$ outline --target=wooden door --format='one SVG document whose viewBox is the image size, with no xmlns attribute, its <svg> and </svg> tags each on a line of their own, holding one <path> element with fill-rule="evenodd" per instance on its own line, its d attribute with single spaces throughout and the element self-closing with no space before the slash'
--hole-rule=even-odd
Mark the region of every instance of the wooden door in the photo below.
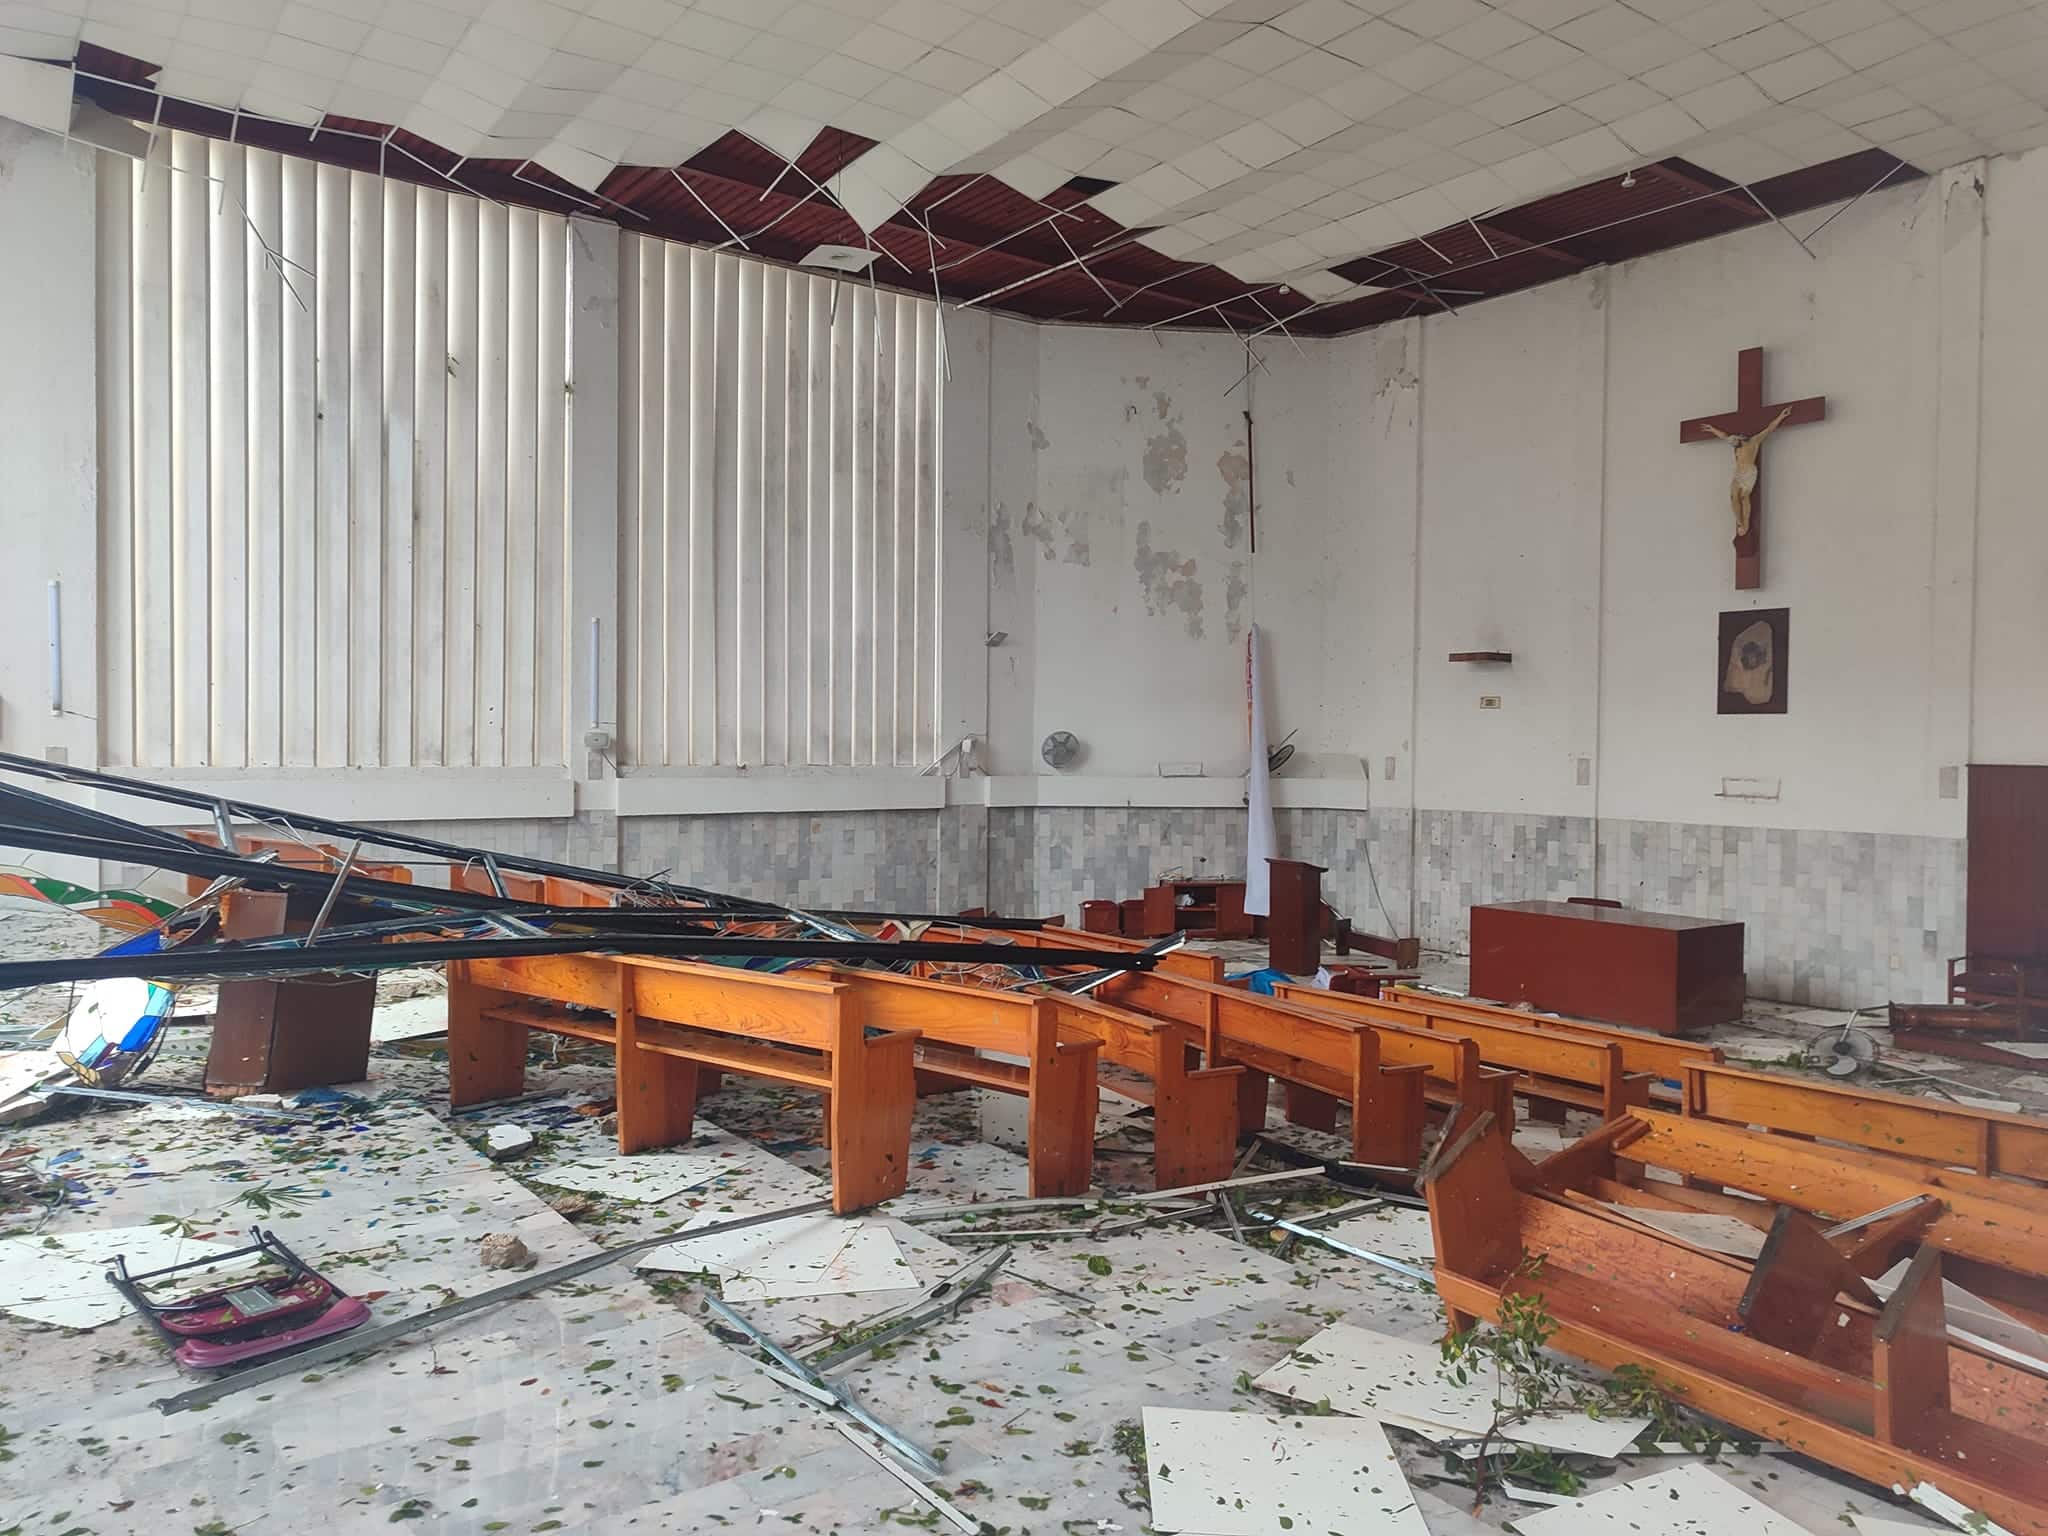
<svg viewBox="0 0 2048 1536">
<path fill-rule="evenodd" d="M 1971 765 L 1969 782 L 1966 902 L 1967 948 L 1970 954 L 2009 958 L 2048 955 L 2048 765 Z"/>
</svg>

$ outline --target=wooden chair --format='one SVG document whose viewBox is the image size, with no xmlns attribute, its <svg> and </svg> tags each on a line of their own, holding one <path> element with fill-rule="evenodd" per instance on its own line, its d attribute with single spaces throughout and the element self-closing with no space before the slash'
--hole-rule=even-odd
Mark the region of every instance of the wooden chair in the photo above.
<svg viewBox="0 0 2048 1536">
<path fill-rule="evenodd" d="M 619 1149 L 623 1154 L 686 1141 L 691 1133 L 703 1070 L 733 1072 L 811 1089 L 825 1095 L 825 1137 L 830 1155 L 835 1211 L 858 1210 L 900 1193 L 906 1187 L 910 1120 L 915 1106 L 915 1030 L 868 1036 L 860 998 L 841 982 L 802 975 L 774 975 L 654 959 L 564 955 L 467 961 L 450 964 L 449 1044 L 451 1105 L 515 1096 L 522 1090 L 528 1033 L 536 1028 L 614 1047 Z"/>
<path fill-rule="evenodd" d="M 1968 1169 L 1987 1179 L 2032 1182 L 1986 1187 L 1982 1192 L 1998 1197 L 2025 1200 L 2048 1191 L 2048 1121 L 1927 1098 L 1822 1083 L 1780 1074 L 1754 1072 L 1710 1063 L 1689 1063 L 1684 1069 L 1683 1114 L 1835 1141 L 1944 1168 Z"/>
<path fill-rule="evenodd" d="M 1432 1223 L 1436 1283 L 1453 1329 L 1500 1318 L 1505 1299 L 1535 1293 L 1557 1325 L 1550 1346 L 1608 1370 L 1625 1364 L 1645 1369 L 1689 1406 L 1884 1487 L 1912 1487 L 1925 1480 L 2015 1532 L 2048 1533 L 2048 1380 L 1949 1334 L 1941 1292 L 1954 1250 L 1929 1240 L 1888 1302 L 1877 1308 L 1843 1253 L 1797 1212 L 1777 1212 L 1756 1263 L 1717 1254 L 1532 1188 L 1511 1147 L 1475 1127 L 1435 1158 L 1423 1181 Z M 1529 1255 L 1542 1256 L 1541 1273 L 1531 1273 Z M 1652 1130 L 1627 1147 L 1634 1156 Z"/>
</svg>

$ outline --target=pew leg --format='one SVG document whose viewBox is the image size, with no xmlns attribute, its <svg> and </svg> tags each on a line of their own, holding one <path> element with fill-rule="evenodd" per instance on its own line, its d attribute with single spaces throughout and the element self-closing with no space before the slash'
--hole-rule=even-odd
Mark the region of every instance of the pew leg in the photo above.
<svg viewBox="0 0 2048 1536">
<path fill-rule="evenodd" d="M 1284 1102 L 1286 1118 L 1290 1123 L 1310 1129 L 1327 1132 L 1336 1131 L 1339 1102 L 1334 1096 L 1304 1085 L 1289 1082 L 1284 1085 Z"/>
<path fill-rule="evenodd" d="M 484 1012 L 504 1000 L 504 993 L 472 985 L 463 974 L 450 977 L 448 1015 L 449 1104 L 454 1107 L 519 1096 L 523 1088 L 529 1030 L 518 1025 L 483 1019 Z"/>
</svg>

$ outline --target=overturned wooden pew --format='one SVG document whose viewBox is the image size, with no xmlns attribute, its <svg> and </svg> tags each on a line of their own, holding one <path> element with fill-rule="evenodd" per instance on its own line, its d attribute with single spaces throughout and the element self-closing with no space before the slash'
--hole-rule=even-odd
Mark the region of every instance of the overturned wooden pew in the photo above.
<svg viewBox="0 0 2048 1536">
<path fill-rule="evenodd" d="M 1454 1329 L 1499 1318 L 1505 1297 L 1539 1294 L 1556 1327 L 1550 1345 L 1601 1367 L 1640 1366 L 1691 1407 L 1890 1489 L 1930 1483 L 2014 1532 L 2048 1536 L 2048 1378 L 1950 1333 L 1941 1284 L 1956 1249 L 1936 1241 L 1937 1218 L 1890 1299 L 1878 1305 L 1859 1265 L 1806 1214 L 1780 1206 L 1755 1263 L 1709 1251 L 1559 1196 L 1566 1168 L 1531 1177 L 1573 1152 L 1567 1149 L 1533 1171 L 1503 1139 L 1475 1126 L 1439 1152 L 1423 1176 L 1434 1238 L 1436 1284 Z M 1601 1155 L 1611 1157 L 1625 1121 L 1602 1131 Z M 1625 1149 L 1634 1157 L 1650 1132 L 1645 1128 Z"/>
<path fill-rule="evenodd" d="M 1860 1087 L 1849 1088 L 1778 1074 L 1756 1072 L 1709 1063 L 1688 1063 L 1683 1070 L 1683 1112 L 1686 1116 L 1754 1126 L 1842 1143 L 1945 1168 L 1969 1170 L 1984 1178 L 2012 1182 L 2012 1189 L 1988 1188 L 1984 1192 L 2017 1199 L 2048 1191 L 2048 1120 Z"/>
</svg>

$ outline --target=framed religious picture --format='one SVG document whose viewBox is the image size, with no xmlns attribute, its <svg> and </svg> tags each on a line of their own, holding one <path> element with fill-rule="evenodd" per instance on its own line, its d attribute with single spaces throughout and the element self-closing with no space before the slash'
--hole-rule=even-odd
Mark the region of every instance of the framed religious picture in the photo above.
<svg viewBox="0 0 2048 1536">
<path fill-rule="evenodd" d="M 1783 714 L 1787 708 L 1787 656 L 1789 609 L 1727 611 L 1720 614 L 1717 659 L 1717 714 Z"/>
</svg>

